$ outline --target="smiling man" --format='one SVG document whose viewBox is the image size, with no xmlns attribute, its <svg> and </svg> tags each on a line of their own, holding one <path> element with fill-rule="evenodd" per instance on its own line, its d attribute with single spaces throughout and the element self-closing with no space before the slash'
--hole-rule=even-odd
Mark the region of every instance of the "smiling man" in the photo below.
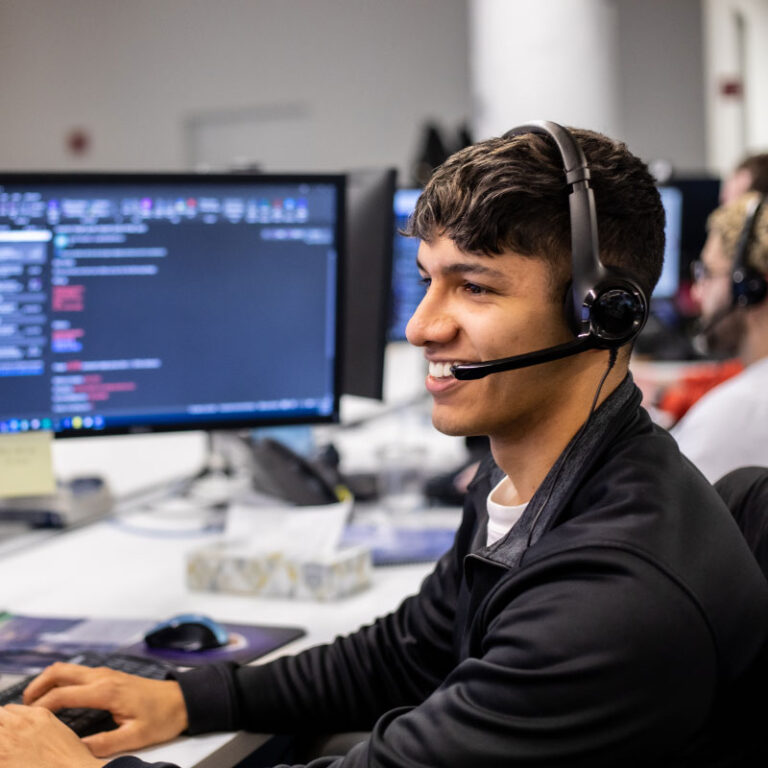
<svg viewBox="0 0 768 768">
<path fill-rule="evenodd" d="M 760 661 L 768 635 L 768 586 L 727 510 L 711 487 L 640 407 L 641 397 L 628 372 L 629 349 L 662 266 L 664 220 L 659 196 L 647 168 L 622 145 L 594 132 L 520 131 L 461 150 L 436 171 L 417 205 L 409 230 L 422 241 L 417 258 L 427 291 L 406 332 L 425 351 L 435 427 L 452 435 L 489 435 L 492 453 L 471 484 L 456 541 L 416 593 L 391 614 L 333 643 L 257 667 L 210 665 L 165 682 L 139 681 L 122 674 L 56 664 L 29 686 L 27 704 L 0 715 L 2 766 L 89 768 L 101 764 L 40 708 L 98 706 L 112 710 L 120 728 L 86 740 L 97 756 L 164 740 L 178 733 L 242 728 L 283 733 L 370 730 L 370 735 L 340 757 L 318 758 L 312 768 L 494 767 L 755 766 L 752 750 L 762 733 L 751 689 L 763 690 Z M 572 166 L 559 146 L 567 139 L 582 149 L 590 166 Z M 55 739 L 58 759 L 41 760 L 31 746 Z M 120 757 L 108 768 L 136 768 L 145 764 L 136 758 Z M 568 202 L 591 199 L 593 188 L 597 211 Z"/>
</svg>

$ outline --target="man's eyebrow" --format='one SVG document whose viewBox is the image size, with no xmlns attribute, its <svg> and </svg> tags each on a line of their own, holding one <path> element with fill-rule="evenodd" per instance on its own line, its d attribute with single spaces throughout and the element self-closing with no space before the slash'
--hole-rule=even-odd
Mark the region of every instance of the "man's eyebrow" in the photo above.
<svg viewBox="0 0 768 768">
<path fill-rule="evenodd" d="M 481 274 L 489 277 L 498 278 L 502 278 L 507 277 L 505 273 L 492 267 L 482 263 L 472 262 L 456 262 L 440 267 L 440 272 L 445 275 L 460 274 Z M 417 268 L 423 272 L 427 271 L 417 257 L 416 263 Z"/>
</svg>

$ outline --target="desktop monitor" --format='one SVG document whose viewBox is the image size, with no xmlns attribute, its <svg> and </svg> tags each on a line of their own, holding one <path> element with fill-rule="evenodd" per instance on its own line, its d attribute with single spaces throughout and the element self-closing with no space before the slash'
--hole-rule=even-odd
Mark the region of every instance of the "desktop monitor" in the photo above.
<svg viewBox="0 0 768 768">
<path fill-rule="evenodd" d="M 344 250 L 344 177 L 340 175 L 296 174 L 245 176 L 229 174 L 61 174 L 0 173 L 0 431 L 52 430 L 59 437 L 132 432 L 234 428 L 280 424 L 328 422 L 338 419 L 341 314 L 338 305 Z"/>
<path fill-rule="evenodd" d="M 344 343 L 341 393 L 376 399 L 383 399 L 384 360 L 390 307 L 390 292 L 394 228 L 393 202 L 396 185 L 396 170 L 389 168 L 352 171 L 346 175 L 346 214 L 347 242 L 344 287 Z"/>
<path fill-rule="evenodd" d="M 687 277 L 692 262 L 699 258 L 706 239 L 706 222 L 709 214 L 719 206 L 720 178 L 704 176 L 687 176 L 678 178 L 673 177 L 666 186 L 680 190 L 682 197 L 682 219 L 680 236 L 681 250 L 681 276 Z"/>
<path fill-rule="evenodd" d="M 391 297 L 391 308 L 388 335 L 389 341 L 406 341 L 405 328 L 410 318 L 424 295 L 416 260 L 419 244 L 418 239 L 403 236 L 400 232 L 406 225 L 415 208 L 416 202 L 422 191 L 420 188 L 398 189 L 395 194 L 393 206 L 394 210 L 395 228 L 393 255 Z"/>
<path fill-rule="evenodd" d="M 674 299 L 677 295 L 680 287 L 681 267 L 681 241 L 683 218 L 683 195 L 681 190 L 672 186 L 659 186 L 659 191 L 665 214 L 665 246 L 663 266 L 662 272 L 652 295 L 652 300 L 667 300 Z"/>
</svg>

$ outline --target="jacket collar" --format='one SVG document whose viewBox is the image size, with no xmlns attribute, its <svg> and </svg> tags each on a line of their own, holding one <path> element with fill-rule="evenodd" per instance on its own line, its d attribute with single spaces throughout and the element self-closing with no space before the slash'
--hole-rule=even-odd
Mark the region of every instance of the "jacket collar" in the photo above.
<svg viewBox="0 0 768 768">
<path fill-rule="evenodd" d="M 597 459 L 602 450 L 621 430 L 640 404 L 641 395 L 629 372 L 625 378 L 583 425 L 562 452 L 529 502 L 524 513 L 507 535 L 489 547 L 483 547 L 475 553 L 484 559 L 493 561 L 508 568 L 513 568 L 519 565 L 527 549 L 538 541 L 541 536 L 552 527 L 561 511 L 566 505 L 581 479 Z M 495 465 L 490 475 L 490 488 L 494 487 L 503 477 L 503 471 Z"/>
</svg>

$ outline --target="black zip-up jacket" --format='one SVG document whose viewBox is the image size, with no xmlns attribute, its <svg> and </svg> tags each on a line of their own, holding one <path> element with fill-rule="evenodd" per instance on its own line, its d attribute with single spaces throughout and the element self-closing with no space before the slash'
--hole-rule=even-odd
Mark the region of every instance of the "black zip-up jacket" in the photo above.
<svg viewBox="0 0 768 768">
<path fill-rule="evenodd" d="M 342 758 L 315 760 L 312 767 L 355 768 L 498 767 L 737 766 L 758 765 L 752 751 L 765 728 L 753 718 L 765 709 L 753 702 L 752 690 L 765 694 L 761 659 L 768 636 L 768 586 L 731 516 L 710 484 L 679 452 L 672 437 L 653 425 L 641 406 L 639 393 L 628 376 L 566 449 L 508 536 L 485 548 L 488 492 L 502 475 L 491 461 L 485 463 L 472 483 L 455 543 L 418 591 L 391 614 L 349 636 L 263 666 L 214 665 L 179 675 L 189 713 L 190 733 L 238 728 L 269 732 L 372 730 L 371 738 Z M 134 758 L 119 758 L 108 768 L 132 768 L 146 764 Z"/>
</svg>

